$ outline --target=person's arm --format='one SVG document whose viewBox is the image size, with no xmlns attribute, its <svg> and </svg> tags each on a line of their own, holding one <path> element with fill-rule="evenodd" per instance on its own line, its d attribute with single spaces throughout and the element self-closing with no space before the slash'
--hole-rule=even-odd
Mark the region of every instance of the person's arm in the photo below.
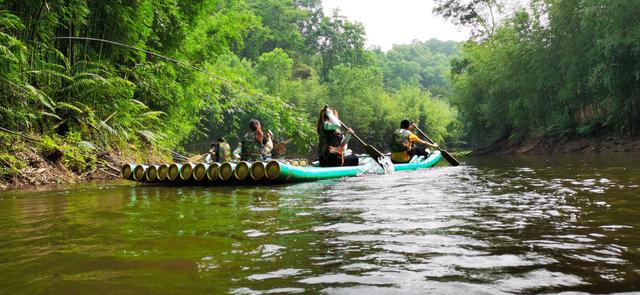
<svg viewBox="0 0 640 295">
<path fill-rule="evenodd" d="M 349 128 L 343 138 L 340 144 L 340 146 L 343 150 L 347 148 L 346 147 L 348 143 L 351 138 L 353 131 L 351 128 Z"/>
<path fill-rule="evenodd" d="M 428 146 L 434 148 L 434 149 L 439 147 L 437 143 L 433 143 L 433 144 L 426 141 L 423 141 L 423 144 Z"/>
<path fill-rule="evenodd" d="M 426 141 L 420 139 L 417 135 L 413 134 L 412 133 L 409 137 L 409 141 L 411 141 L 419 144 L 428 146 L 434 148 L 438 148 L 438 145 L 434 143 L 435 144 L 432 144 Z"/>
<path fill-rule="evenodd" d="M 426 141 L 422 140 L 417 136 L 415 134 L 411 134 L 409 141 L 414 141 L 420 144 L 428 146 L 434 148 L 438 148 L 437 142 L 432 144 Z M 417 125 L 414 123 L 412 123 L 412 126 L 417 128 Z M 412 140 L 413 139 L 415 140 Z"/>
<path fill-rule="evenodd" d="M 329 120 L 328 120 L 323 123 L 323 129 L 329 131 L 333 131 L 337 130 L 340 126 L 340 125 L 333 122 Z"/>
</svg>

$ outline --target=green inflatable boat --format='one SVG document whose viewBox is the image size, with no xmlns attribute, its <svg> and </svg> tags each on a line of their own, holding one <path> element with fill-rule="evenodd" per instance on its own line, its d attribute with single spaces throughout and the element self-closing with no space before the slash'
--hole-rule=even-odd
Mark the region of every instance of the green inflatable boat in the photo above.
<svg viewBox="0 0 640 295">
<path fill-rule="evenodd" d="M 266 166 L 266 175 L 269 180 L 281 182 L 297 182 L 356 176 L 360 175 L 369 169 L 368 165 L 345 167 L 336 167 L 326 168 L 305 166 L 307 167 L 296 166 L 292 166 L 288 164 L 276 161 L 271 161 Z M 403 164 L 394 164 L 394 170 L 399 171 L 414 170 L 433 167 L 442 159 L 440 151 L 435 151 L 428 157 L 420 161 Z"/>
<path fill-rule="evenodd" d="M 375 169 L 379 169 L 376 163 L 370 158 L 363 158 L 364 164 L 359 166 L 325 168 L 313 166 L 307 166 L 305 160 L 260 162 L 208 163 L 194 163 L 150 165 L 138 164 L 123 164 L 121 173 L 124 179 L 145 183 L 176 185 L 243 185 L 313 181 L 315 180 L 357 176 Z M 440 151 L 435 151 L 427 158 L 414 162 L 393 165 L 395 171 L 414 170 L 433 167 L 442 159 Z"/>
</svg>

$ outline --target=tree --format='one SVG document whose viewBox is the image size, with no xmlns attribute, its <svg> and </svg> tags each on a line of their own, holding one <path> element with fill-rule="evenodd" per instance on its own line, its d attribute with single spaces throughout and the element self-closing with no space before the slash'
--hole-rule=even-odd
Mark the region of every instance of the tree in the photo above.
<svg viewBox="0 0 640 295">
<path fill-rule="evenodd" d="M 262 77 L 263 83 L 270 94 L 276 94 L 280 92 L 285 81 L 291 77 L 293 64 L 293 60 L 280 48 L 277 48 L 271 52 L 262 54 L 258 60 L 256 67 L 257 74 Z"/>
<path fill-rule="evenodd" d="M 473 35 L 477 37 L 482 37 L 491 38 L 495 32 L 497 24 L 496 21 L 496 14 L 502 11 L 503 6 L 498 0 L 436 0 L 436 5 L 433 11 L 436 14 L 441 15 L 445 18 L 451 20 L 454 24 L 466 26 L 471 26 L 473 29 Z"/>
</svg>

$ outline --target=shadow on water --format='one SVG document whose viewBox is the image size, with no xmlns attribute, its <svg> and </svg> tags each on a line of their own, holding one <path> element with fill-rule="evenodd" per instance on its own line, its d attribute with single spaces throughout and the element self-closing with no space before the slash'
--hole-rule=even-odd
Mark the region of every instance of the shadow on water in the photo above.
<svg viewBox="0 0 640 295">
<path fill-rule="evenodd" d="M 0 272 L 0 289 L 8 293 L 41 293 L 62 294 L 91 292 L 106 293 L 227 293 L 244 294 L 322 292 L 333 294 L 352 293 L 420 294 L 429 293 L 502 294 L 579 292 L 600 293 L 640 291 L 640 164 L 640 158 L 632 155 L 500 157 L 469 158 L 461 167 L 441 167 L 417 172 L 397 172 L 391 175 L 366 175 L 355 178 L 271 187 L 178 187 L 134 186 L 120 183 L 70 187 L 52 191 L 0 192 Z"/>
</svg>

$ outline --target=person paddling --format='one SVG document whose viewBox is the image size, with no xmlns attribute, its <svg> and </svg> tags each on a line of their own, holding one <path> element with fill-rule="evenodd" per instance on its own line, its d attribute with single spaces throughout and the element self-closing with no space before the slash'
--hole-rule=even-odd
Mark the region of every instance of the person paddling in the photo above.
<svg viewBox="0 0 640 295">
<path fill-rule="evenodd" d="M 318 154 L 319 162 L 321 167 L 355 166 L 359 165 L 359 158 L 354 155 L 349 155 L 347 152 L 347 144 L 353 132 L 351 129 L 346 129 L 347 135 L 345 135 L 341 132 L 340 125 L 341 127 L 340 121 L 337 120 L 338 116 L 338 112 L 326 105 L 320 112 L 316 127 L 319 138 Z"/>
<path fill-rule="evenodd" d="M 270 132 L 264 133 L 260 123 L 256 118 L 249 121 L 249 132 L 245 134 L 240 143 L 240 158 L 244 161 L 261 161 L 265 159 L 265 155 L 270 154 L 270 152 L 273 147 L 272 136 Z"/>
<path fill-rule="evenodd" d="M 429 152 L 424 148 L 415 148 L 414 145 L 418 144 L 435 148 L 439 148 L 436 143 L 432 144 L 426 141 L 421 140 L 420 138 L 413 133 L 417 126 L 409 120 L 406 119 L 401 121 L 400 128 L 394 131 L 391 143 L 391 150 L 392 152 L 391 159 L 393 163 L 406 163 L 410 161 L 413 156 L 429 156 Z"/>
</svg>

